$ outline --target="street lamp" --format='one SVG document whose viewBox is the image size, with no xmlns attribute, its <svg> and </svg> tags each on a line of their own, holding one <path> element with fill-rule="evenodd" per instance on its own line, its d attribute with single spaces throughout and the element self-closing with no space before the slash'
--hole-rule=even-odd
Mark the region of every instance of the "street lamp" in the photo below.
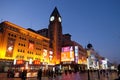
<svg viewBox="0 0 120 80">
<path fill-rule="evenodd" d="M 90 80 L 90 76 L 89 69 L 89 58 L 87 58 L 87 63 L 88 75 L 88 80 Z"/>
</svg>

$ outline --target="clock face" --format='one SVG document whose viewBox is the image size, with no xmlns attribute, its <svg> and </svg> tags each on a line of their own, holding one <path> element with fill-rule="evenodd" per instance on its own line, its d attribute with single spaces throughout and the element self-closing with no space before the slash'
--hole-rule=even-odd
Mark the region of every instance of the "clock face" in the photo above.
<svg viewBox="0 0 120 80">
<path fill-rule="evenodd" d="M 61 17 L 58 18 L 59 22 L 63 21 L 61 19 Z"/>
<path fill-rule="evenodd" d="M 55 19 L 54 16 L 51 16 L 50 21 L 53 21 Z"/>
</svg>

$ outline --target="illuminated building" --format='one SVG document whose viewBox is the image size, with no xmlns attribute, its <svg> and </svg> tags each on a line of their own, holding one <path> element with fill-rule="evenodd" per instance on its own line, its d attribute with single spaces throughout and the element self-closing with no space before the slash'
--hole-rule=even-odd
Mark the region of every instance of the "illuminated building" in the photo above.
<svg viewBox="0 0 120 80">
<path fill-rule="evenodd" d="M 10 22 L 6 21 L 5 21 L 0 24 L 0 58 L 1 62 L 4 61 L 8 62 L 9 61 L 13 62 L 15 60 L 22 60 L 27 61 L 29 62 L 31 58 L 33 62 L 35 60 L 40 60 L 41 64 L 43 62 L 49 63 L 49 53 L 48 55 L 49 49 L 49 39 L 38 34 L 33 31 L 32 32 L 29 28 L 28 30 L 21 27 Z"/>
<path fill-rule="evenodd" d="M 71 36 L 68 32 L 67 34 L 64 34 L 62 39 L 63 45 L 62 43 L 63 48 L 62 46 L 61 58 L 61 62 L 63 66 L 64 69 L 69 69 L 77 67 L 79 70 L 85 70 L 87 66 L 87 53 L 85 49 L 78 43 L 74 41 L 71 40 Z M 67 55 L 65 59 L 64 55 Z M 71 54 L 71 59 L 70 57 Z M 72 49 L 72 53 L 71 51 Z"/>
<path fill-rule="evenodd" d="M 89 43 L 87 46 L 87 47 L 86 51 L 87 49 L 87 54 L 89 62 L 88 65 L 90 70 L 91 69 L 100 69 L 100 61 L 102 57 L 95 51 L 92 45 L 92 44 Z"/>
</svg>

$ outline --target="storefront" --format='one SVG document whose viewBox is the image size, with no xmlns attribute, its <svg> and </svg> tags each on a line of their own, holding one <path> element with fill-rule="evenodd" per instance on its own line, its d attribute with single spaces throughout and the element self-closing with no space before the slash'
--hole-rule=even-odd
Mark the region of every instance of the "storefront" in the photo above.
<svg viewBox="0 0 120 80">
<path fill-rule="evenodd" d="M 87 59 L 81 56 L 81 59 L 79 56 L 80 54 L 79 53 L 78 46 L 73 46 L 75 47 L 71 46 L 66 46 L 68 47 L 64 47 L 62 48 L 61 59 L 61 64 L 62 68 L 61 66 L 62 71 L 67 70 L 77 71 L 75 70 L 80 71 L 81 70 L 82 71 L 86 70 L 86 65 L 87 67 L 86 63 L 87 65 L 86 60 Z"/>
<path fill-rule="evenodd" d="M 11 66 L 12 68 L 13 60 L 7 60 L 1 59 L 0 62 L 0 72 L 7 72 L 9 68 L 10 70 Z"/>
</svg>

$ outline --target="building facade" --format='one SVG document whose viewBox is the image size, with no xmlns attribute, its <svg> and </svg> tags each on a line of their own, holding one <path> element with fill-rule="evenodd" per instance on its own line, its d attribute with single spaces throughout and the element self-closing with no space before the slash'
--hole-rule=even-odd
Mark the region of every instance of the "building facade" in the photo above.
<svg viewBox="0 0 120 80">
<path fill-rule="evenodd" d="M 69 34 L 64 34 L 63 36 L 63 40 L 62 44 L 63 42 L 62 47 L 61 58 L 61 62 L 63 66 L 63 69 L 67 69 L 71 70 L 69 69 L 76 70 L 76 69 L 79 70 L 77 69 L 81 70 L 85 70 L 87 67 L 87 52 L 80 44 L 76 42 L 71 40 L 71 35 Z"/>
<path fill-rule="evenodd" d="M 0 24 L 0 60 L 1 62 L 6 61 L 6 62 L 11 61 L 12 64 L 14 61 L 15 60 L 23 60 L 29 62 L 30 60 L 35 61 L 33 60 L 38 60 L 42 63 L 44 62 L 49 63 L 49 39 L 38 34 L 29 30 L 23 28 L 10 22 L 6 21 L 5 21 Z"/>
</svg>

